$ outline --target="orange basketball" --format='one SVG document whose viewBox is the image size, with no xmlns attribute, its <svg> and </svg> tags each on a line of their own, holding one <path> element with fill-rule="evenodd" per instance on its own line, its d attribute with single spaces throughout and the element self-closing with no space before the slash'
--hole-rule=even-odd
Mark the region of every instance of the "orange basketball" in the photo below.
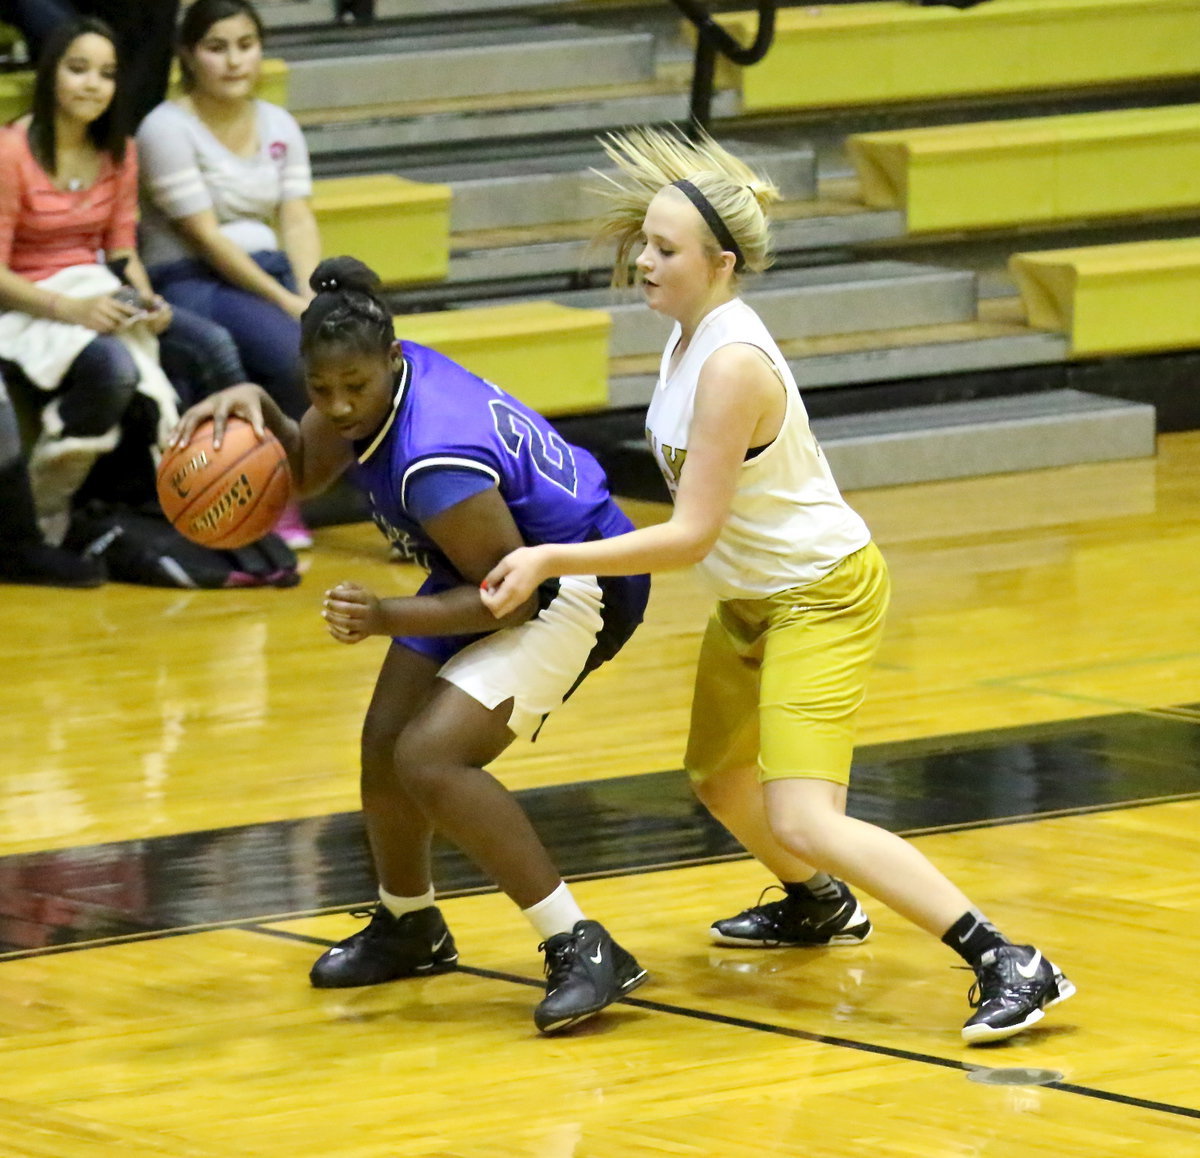
<svg viewBox="0 0 1200 1158">
<path fill-rule="evenodd" d="M 198 427 L 187 445 L 164 453 L 157 472 L 157 492 L 162 509 L 173 526 L 188 539 L 210 548 L 237 548 L 258 540 L 272 530 L 292 494 L 292 480 L 286 454 L 279 440 L 268 430 L 261 442 L 248 422 L 230 416 L 220 448 L 212 448 L 212 421 Z"/>
</svg>

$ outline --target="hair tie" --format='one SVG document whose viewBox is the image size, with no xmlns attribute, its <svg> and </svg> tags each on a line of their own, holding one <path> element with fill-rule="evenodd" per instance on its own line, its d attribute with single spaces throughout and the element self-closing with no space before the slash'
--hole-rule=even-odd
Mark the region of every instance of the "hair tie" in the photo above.
<svg viewBox="0 0 1200 1158">
<path fill-rule="evenodd" d="M 705 196 L 689 180 L 682 179 L 672 182 L 673 186 L 683 192 L 704 219 L 713 235 L 724 251 L 732 252 L 735 257 L 734 271 L 739 272 L 745 265 L 744 257 L 740 248 L 723 220 Z"/>
<path fill-rule="evenodd" d="M 339 280 L 335 275 L 326 275 L 317 280 L 316 287 L 318 292 L 337 292 L 341 288 Z"/>
</svg>

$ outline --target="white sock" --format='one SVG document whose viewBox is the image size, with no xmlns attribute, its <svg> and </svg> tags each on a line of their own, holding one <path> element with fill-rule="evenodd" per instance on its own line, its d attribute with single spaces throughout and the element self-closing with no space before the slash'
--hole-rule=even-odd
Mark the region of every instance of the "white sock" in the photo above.
<svg viewBox="0 0 1200 1158">
<path fill-rule="evenodd" d="M 381 904 L 395 917 L 399 917 L 407 913 L 418 911 L 434 904 L 435 892 L 432 884 L 424 895 L 413 897 L 403 897 L 394 895 L 385 890 L 381 884 L 378 891 Z"/>
<path fill-rule="evenodd" d="M 553 892 L 529 908 L 522 910 L 523 915 L 528 919 L 541 940 L 546 940 L 559 933 L 570 933 L 578 921 L 585 919 L 582 911 L 577 904 L 565 881 L 559 884 Z"/>
</svg>

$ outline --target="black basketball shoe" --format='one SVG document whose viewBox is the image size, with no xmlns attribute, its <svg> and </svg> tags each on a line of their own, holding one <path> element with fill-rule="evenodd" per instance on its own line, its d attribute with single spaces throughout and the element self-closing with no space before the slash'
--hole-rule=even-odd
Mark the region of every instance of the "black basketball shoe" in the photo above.
<svg viewBox="0 0 1200 1158">
<path fill-rule="evenodd" d="M 710 928 L 710 936 L 716 944 L 767 948 L 790 947 L 815 947 L 835 945 L 857 944 L 867 939 L 872 930 L 871 922 L 848 887 L 837 881 L 838 897 L 828 901 L 795 897 L 785 893 L 784 899 L 763 904 L 763 897 L 779 886 L 771 886 L 760 895 L 758 904 L 733 917 L 716 921 Z"/>
<path fill-rule="evenodd" d="M 985 953 L 977 970 L 977 981 L 971 988 L 968 999 L 976 1011 L 963 1026 L 962 1037 L 969 1044 L 989 1043 L 1006 1039 L 1042 1019 L 1043 1010 L 1074 995 L 1076 988 L 1054 965 L 1032 946 L 1003 945 Z"/>
<path fill-rule="evenodd" d="M 331 948 L 316 961 L 310 972 L 311 985 L 320 988 L 334 988 L 366 986 L 403 978 L 423 976 L 455 969 L 458 956 L 454 941 L 438 908 L 431 906 L 395 917 L 380 903 L 374 909 L 357 912 L 358 917 L 371 914 L 371 921 L 365 928 Z"/>
<path fill-rule="evenodd" d="M 538 947 L 545 952 L 546 994 L 534 1011 L 534 1020 L 538 1029 L 545 1034 L 560 1032 L 593 1015 L 645 982 L 647 973 L 630 954 L 615 942 L 601 924 L 586 919 L 576 923 L 571 933 L 556 934 Z"/>
</svg>

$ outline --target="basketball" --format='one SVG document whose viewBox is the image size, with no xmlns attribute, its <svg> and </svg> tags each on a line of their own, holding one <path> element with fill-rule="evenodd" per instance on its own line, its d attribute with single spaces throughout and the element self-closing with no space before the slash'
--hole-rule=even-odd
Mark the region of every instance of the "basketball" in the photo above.
<svg viewBox="0 0 1200 1158">
<path fill-rule="evenodd" d="M 164 453 L 157 472 L 157 490 L 161 507 L 174 528 L 189 539 L 204 546 L 221 549 L 242 547 L 259 539 L 272 530 L 292 495 L 292 479 L 284 447 L 269 430 L 260 441 L 249 422 L 230 416 L 219 450 L 212 446 L 213 423 L 209 421 L 197 428 L 188 444 Z"/>
</svg>

